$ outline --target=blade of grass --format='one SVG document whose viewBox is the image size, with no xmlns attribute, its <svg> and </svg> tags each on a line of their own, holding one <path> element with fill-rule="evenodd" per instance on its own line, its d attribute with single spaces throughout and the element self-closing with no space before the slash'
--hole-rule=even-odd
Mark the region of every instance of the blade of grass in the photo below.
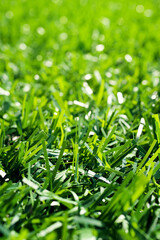
<svg viewBox="0 0 160 240">
<path fill-rule="evenodd" d="M 139 168 L 143 168 L 142 167 L 145 163 L 147 159 L 151 153 L 157 141 L 157 140 L 154 139 L 154 140 L 151 145 L 145 156 L 139 164 L 138 168 L 137 166 L 137 171 L 135 172 L 137 172 L 141 169 Z"/>
<path fill-rule="evenodd" d="M 52 183 L 52 176 L 50 171 L 50 167 L 48 157 L 46 146 L 45 140 L 42 140 L 43 149 L 44 153 L 45 163 L 47 171 L 47 175 L 44 183 L 44 188 L 48 188 L 47 187 L 50 183 L 50 190 L 52 191 L 53 188 Z"/>
<path fill-rule="evenodd" d="M 61 163 L 63 154 L 66 146 L 66 141 L 63 141 L 63 142 L 59 156 L 54 169 L 53 172 L 52 177 L 52 181 L 54 181 L 56 175 Z"/>
</svg>

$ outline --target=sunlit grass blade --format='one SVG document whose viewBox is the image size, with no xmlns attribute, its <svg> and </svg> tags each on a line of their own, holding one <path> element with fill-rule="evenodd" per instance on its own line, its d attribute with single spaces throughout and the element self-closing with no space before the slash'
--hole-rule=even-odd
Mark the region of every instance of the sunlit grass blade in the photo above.
<svg viewBox="0 0 160 240">
<path fill-rule="evenodd" d="M 140 170 L 145 163 L 147 159 L 151 153 L 157 141 L 154 139 L 154 140 L 150 147 L 145 156 L 142 160 L 137 168 L 137 172 Z"/>
<path fill-rule="evenodd" d="M 59 168 L 62 161 L 63 154 L 66 146 L 66 141 L 64 141 L 62 145 L 60 153 L 57 161 L 55 165 L 55 167 L 52 174 L 52 178 L 53 180 L 52 181 L 54 182 L 55 177 Z"/>
<path fill-rule="evenodd" d="M 51 173 L 50 168 L 48 157 L 46 146 L 45 142 L 46 141 L 42 140 L 43 149 L 44 153 L 45 162 L 47 173 L 46 180 L 45 178 L 44 188 L 48 188 L 47 187 L 50 183 L 50 190 L 52 191 L 53 186 L 52 185 L 52 177 Z"/>
</svg>

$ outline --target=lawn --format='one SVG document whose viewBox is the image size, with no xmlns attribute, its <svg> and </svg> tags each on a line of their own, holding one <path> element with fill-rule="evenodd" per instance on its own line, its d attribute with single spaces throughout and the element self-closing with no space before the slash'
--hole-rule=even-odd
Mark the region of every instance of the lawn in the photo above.
<svg viewBox="0 0 160 240">
<path fill-rule="evenodd" d="M 0 0 L 0 210 L 0 239 L 5 240 L 137 240 L 160 240 L 160 122 L 159 118 L 160 108 L 160 1 L 156 0 L 71 0 Z"/>
</svg>

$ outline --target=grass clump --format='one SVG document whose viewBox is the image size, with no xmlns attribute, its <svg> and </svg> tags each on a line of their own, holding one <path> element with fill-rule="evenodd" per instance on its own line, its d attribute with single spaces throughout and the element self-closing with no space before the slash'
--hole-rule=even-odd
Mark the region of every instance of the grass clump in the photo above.
<svg viewBox="0 0 160 240">
<path fill-rule="evenodd" d="M 114 1 L 79 0 L 75 1 L 58 0 L 34 1 L 7 0 L 0 3 L 0 116 L 0 239 L 65 239 L 102 239 L 106 240 L 115 239 L 160 239 L 160 223 L 159 218 L 160 208 L 159 183 L 160 179 L 159 162 L 160 154 L 159 87 L 160 68 L 159 64 L 160 54 L 158 46 L 160 38 L 159 27 L 160 22 L 159 15 L 160 5 L 158 0 L 148 0 L 141 4 L 137 1 L 118 0 Z"/>
</svg>

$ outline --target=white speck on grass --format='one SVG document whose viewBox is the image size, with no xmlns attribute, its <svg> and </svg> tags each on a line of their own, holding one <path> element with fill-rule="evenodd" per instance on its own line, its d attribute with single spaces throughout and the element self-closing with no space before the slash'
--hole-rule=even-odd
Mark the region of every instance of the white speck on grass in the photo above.
<svg viewBox="0 0 160 240">
<path fill-rule="evenodd" d="M 139 138 L 141 136 L 145 122 L 145 119 L 143 118 L 141 118 L 140 125 L 139 125 L 137 133 L 136 138 Z"/>
<path fill-rule="evenodd" d="M 128 62 L 132 62 L 132 57 L 128 54 L 125 55 L 125 60 Z"/>
<path fill-rule="evenodd" d="M 11 225 L 14 225 L 18 220 L 19 222 L 20 217 L 21 216 L 17 214 L 17 215 L 14 216 L 11 222 Z"/>
<path fill-rule="evenodd" d="M 85 83 L 84 81 L 83 86 L 85 89 L 87 93 L 87 94 L 91 95 L 93 92 L 91 88 L 90 87 L 86 81 Z"/>
<path fill-rule="evenodd" d="M 75 120 L 78 121 L 79 121 L 79 117 L 75 117 Z"/>
<path fill-rule="evenodd" d="M 99 55 L 99 59 L 103 61 L 106 61 L 108 59 L 108 55 L 104 53 L 102 53 Z"/>
<path fill-rule="evenodd" d="M 92 39 L 94 40 L 98 40 L 99 38 L 100 33 L 98 29 L 94 29 L 92 35 Z"/>
<path fill-rule="evenodd" d="M 157 92 L 154 92 L 151 97 L 152 100 L 155 100 L 157 97 Z"/>
<path fill-rule="evenodd" d="M 26 50 L 27 46 L 25 43 L 20 43 L 19 48 L 21 50 Z"/>
<path fill-rule="evenodd" d="M 90 130 L 89 136 L 91 136 L 95 135 L 95 132 L 91 131 Z"/>
<path fill-rule="evenodd" d="M 22 28 L 24 33 L 27 34 L 30 32 L 30 25 L 28 24 L 24 24 Z"/>
<path fill-rule="evenodd" d="M 86 74 L 84 77 L 84 79 L 88 81 L 89 80 L 92 78 L 92 74 Z"/>
<path fill-rule="evenodd" d="M 21 106 L 20 102 L 16 101 L 15 104 L 16 107 L 20 107 Z"/>
<path fill-rule="evenodd" d="M 151 201 L 152 203 L 155 202 L 155 198 L 156 199 L 154 195 L 151 196 Z"/>
<path fill-rule="evenodd" d="M 86 108 L 88 108 L 88 104 L 86 104 L 76 100 L 75 100 L 72 102 L 76 105 Z"/>
<path fill-rule="evenodd" d="M 44 237 L 48 234 L 52 232 L 56 229 L 61 227 L 62 225 L 62 223 L 61 222 L 57 222 L 51 225 L 47 228 L 39 232 L 37 235 L 38 238 Z"/>
<path fill-rule="evenodd" d="M 42 56 L 41 55 L 37 55 L 36 59 L 39 61 L 43 60 L 42 59 Z"/>
<path fill-rule="evenodd" d="M 119 74 L 120 72 L 120 71 L 117 67 L 114 71 L 115 74 Z"/>
<path fill-rule="evenodd" d="M 159 78 L 155 77 L 157 78 L 154 78 L 153 84 L 154 86 L 155 87 L 159 85 Z"/>
<path fill-rule="evenodd" d="M 106 77 L 111 78 L 112 77 L 112 73 L 108 72 L 105 73 Z"/>
<path fill-rule="evenodd" d="M 86 210 L 84 208 L 80 210 L 80 215 L 84 215 L 86 212 Z"/>
<path fill-rule="evenodd" d="M 151 17 L 153 13 L 151 9 L 146 9 L 144 12 L 145 17 L 149 17 L 147 18 Z"/>
<path fill-rule="evenodd" d="M 125 114 L 122 114 L 119 116 L 125 119 L 128 120 L 128 118 Z"/>
<path fill-rule="evenodd" d="M 71 59 L 73 54 L 72 53 L 68 51 L 66 54 L 66 57 L 69 59 Z M 59 49 L 59 44 L 58 47 Z"/>
<path fill-rule="evenodd" d="M 142 85 L 147 85 L 148 83 L 148 81 L 147 80 L 143 80 L 142 83 Z"/>
<path fill-rule="evenodd" d="M 109 95 L 107 101 L 108 104 L 112 104 L 112 95 Z"/>
<path fill-rule="evenodd" d="M 68 105 L 73 105 L 73 101 L 68 101 Z"/>
<path fill-rule="evenodd" d="M 8 65 L 13 71 L 14 73 L 18 73 L 19 69 L 14 63 L 10 62 L 9 61 Z"/>
<path fill-rule="evenodd" d="M 58 50 L 60 47 L 58 43 L 56 43 L 53 45 L 53 49 Z"/>
<path fill-rule="evenodd" d="M 138 92 L 138 87 L 134 87 L 133 90 L 134 92 Z"/>
<path fill-rule="evenodd" d="M 88 120 L 89 119 L 91 115 L 91 111 L 89 111 L 88 114 L 85 115 L 85 119 Z"/>
<path fill-rule="evenodd" d="M 47 60 L 43 62 L 45 66 L 49 68 L 50 67 L 52 67 L 53 63 L 51 60 Z"/>
<path fill-rule="evenodd" d="M 144 12 L 144 6 L 142 5 L 138 5 L 136 6 L 136 10 L 139 14 L 140 13 Z"/>
<path fill-rule="evenodd" d="M 60 206 L 59 202 L 55 201 L 54 201 L 49 205 L 52 206 Z"/>
<path fill-rule="evenodd" d="M 30 84 L 26 83 L 23 89 L 24 92 L 29 92 L 31 87 Z"/>
<path fill-rule="evenodd" d="M 156 95 L 153 94 L 151 97 L 152 100 L 155 100 L 156 99 Z"/>
<path fill-rule="evenodd" d="M 0 87 L 0 95 L 7 96 L 11 95 L 10 94 L 10 92 L 6 90 L 4 90 L 4 89 Z"/>
<path fill-rule="evenodd" d="M 2 170 L 0 170 L 0 175 L 3 179 L 6 175 L 6 173 Z"/>
<path fill-rule="evenodd" d="M 115 86 L 116 85 L 116 81 L 112 80 L 110 80 L 109 83 L 110 85 Z"/>
<path fill-rule="evenodd" d="M 61 33 L 59 37 L 60 37 L 61 40 L 66 40 L 68 38 L 68 34 L 66 32 L 62 32 L 64 33 Z"/>
<path fill-rule="evenodd" d="M 122 223 L 124 221 L 125 217 L 122 213 L 116 220 L 115 222 L 118 223 Z"/>
<path fill-rule="evenodd" d="M 37 33 L 40 35 L 44 35 L 45 33 L 45 29 L 42 27 L 38 27 L 37 29 Z"/>
<path fill-rule="evenodd" d="M 37 82 L 40 78 L 38 74 L 37 73 L 34 77 L 34 78 Z"/>
<path fill-rule="evenodd" d="M 123 95 L 120 91 L 119 93 L 118 91 L 117 96 L 119 104 L 123 104 L 124 100 Z"/>
<path fill-rule="evenodd" d="M 8 75 L 5 73 L 2 74 L 2 78 L 4 81 L 8 81 L 9 79 Z"/>
<path fill-rule="evenodd" d="M 126 220 L 124 220 L 122 224 L 123 228 L 126 234 L 127 232 L 128 234 L 129 229 L 128 231 L 128 221 Z"/>
<path fill-rule="evenodd" d="M 100 44 L 96 46 L 96 51 L 98 52 L 102 52 L 104 49 L 104 45 L 102 44 Z"/>
<path fill-rule="evenodd" d="M 7 11 L 5 15 L 7 17 L 5 18 L 12 19 L 14 15 L 12 11 Z"/>
<path fill-rule="evenodd" d="M 151 207 L 151 206 L 148 202 L 146 205 L 148 209 Z"/>
<path fill-rule="evenodd" d="M 102 78 L 98 70 L 95 70 L 94 73 L 96 79 L 98 83 L 101 83 Z"/>
<path fill-rule="evenodd" d="M 22 180 L 23 182 L 32 188 L 36 190 L 40 187 L 39 186 L 28 179 L 24 177 Z"/>
<path fill-rule="evenodd" d="M 104 16 L 101 20 L 101 22 L 104 26 L 108 28 L 109 26 L 110 28 L 110 19 L 105 17 Z"/>
<path fill-rule="evenodd" d="M 158 70 L 154 70 L 156 71 L 153 71 L 152 75 L 153 73 L 153 76 L 158 77 L 160 76 L 160 72 Z"/>
<path fill-rule="evenodd" d="M 86 60 L 93 62 L 97 62 L 98 60 L 98 58 L 90 54 L 85 54 L 84 57 Z"/>
<path fill-rule="evenodd" d="M 3 119 L 8 119 L 8 117 L 9 117 L 7 113 L 3 115 Z"/>
</svg>

